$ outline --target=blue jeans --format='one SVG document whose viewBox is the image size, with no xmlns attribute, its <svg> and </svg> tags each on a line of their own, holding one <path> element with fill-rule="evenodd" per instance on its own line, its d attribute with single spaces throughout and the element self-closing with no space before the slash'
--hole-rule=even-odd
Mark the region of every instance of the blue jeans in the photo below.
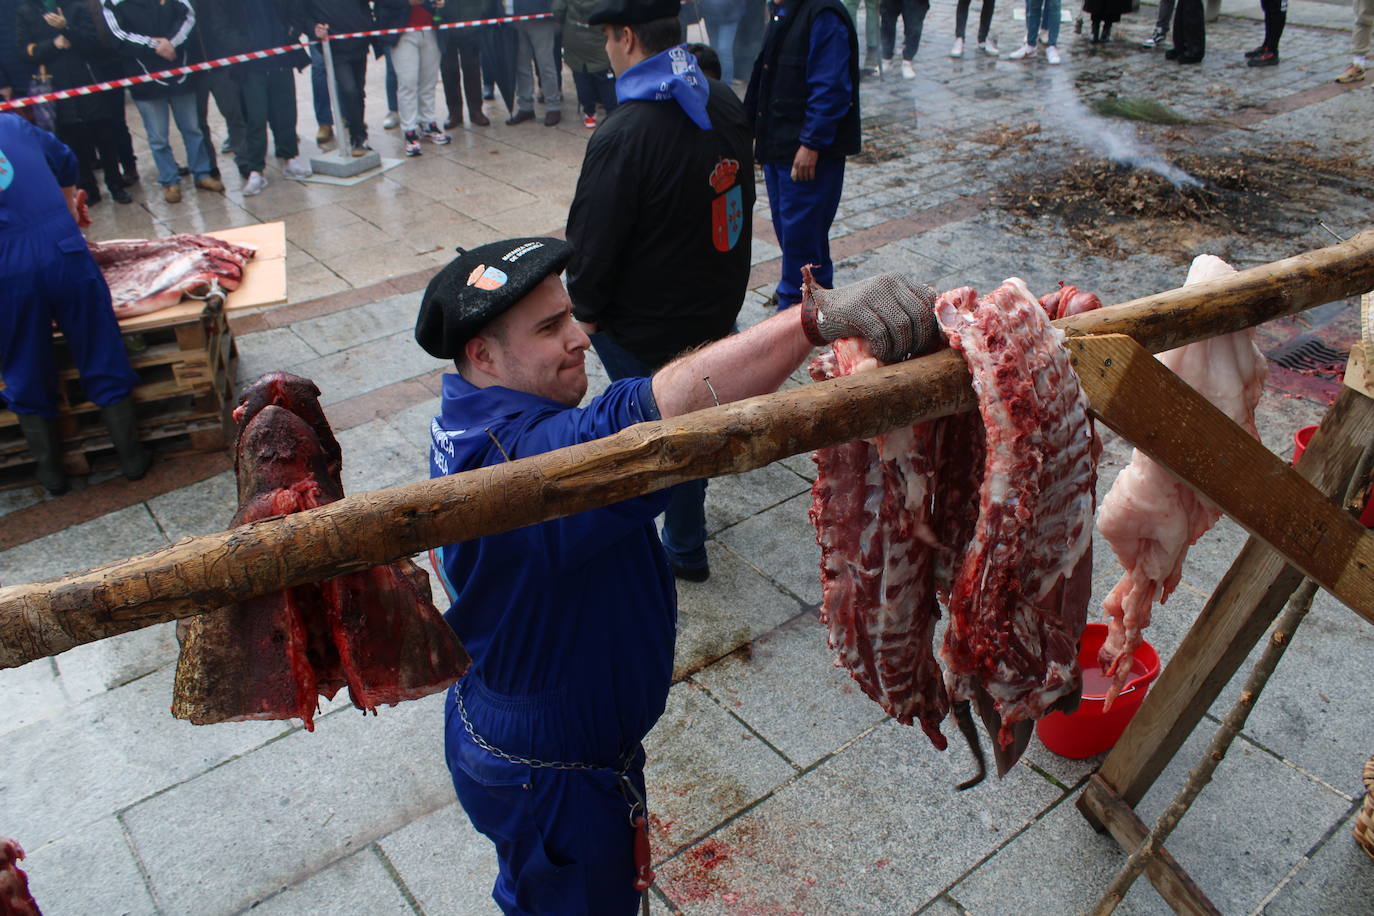
<svg viewBox="0 0 1374 916">
<path fill-rule="evenodd" d="M 1026 0 L 1027 45 L 1034 47 L 1038 40 L 1038 34 L 1042 25 L 1048 30 L 1047 45 L 1052 46 L 1057 45 L 1061 14 L 1061 0 Z"/>
<path fill-rule="evenodd" d="M 169 109 L 181 135 L 187 158 L 187 164 L 196 180 L 209 176 L 212 167 L 206 149 L 204 139 L 199 126 L 196 95 L 194 91 L 185 91 L 169 97 L 134 101 L 143 121 L 149 146 L 158 169 L 158 183 L 165 187 L 179 183 L 178 169 L 169 141 Z"/>
<path fill-rule="evenodd" d="M 790 178 L 791 164 L 765 163 L 763 167 L 775 233 L 782 251 L 782 271 L 776 290 L 778 310 L 782 310 L 801 301 L 801 267 L 813 264 L 813 277 L 822 286 L 831 287 L 833 279 L 833 263 L 830 256 L 828 235 L 836 213 L 843 187 L 845 158 L 820 158 L 816 166 L 815 178 L 807 182 L 795 182 Z"/>
<path fill-rule="evenodd" d="M 318 127 L 332 126 L 334 122 L 328 91 L 327 73 L 320 45 L 317 41 L 310 45 L 312 93 L 316 121 Z"/>
<path fill-rule="evenodd" d="M 664 523 L 661 535 L 663 546 L 671 564 L 684 569 L 698 569 L 709 565 L 705 547 L 706 531 L 704 504 L 707 480 L 701 479 L 683 483 L 673 487 L 668 506 L 664 514 Z M 592 344 L 612 380 L 635 377 L 649 377 L 654 374 L 654 368 L 614 342 L 604 332 L 591 335 Z"/>
<path fill-rule="evenodd" d="M 721 80 L 727 84 L 733 81 L 735 75 L 733 47 L 739 27 L 739 19 L 726 23 L 717 21 L 707 15 L 706 24 L 712 47 L 717 52 L 721 67 Z"/>
</svg>

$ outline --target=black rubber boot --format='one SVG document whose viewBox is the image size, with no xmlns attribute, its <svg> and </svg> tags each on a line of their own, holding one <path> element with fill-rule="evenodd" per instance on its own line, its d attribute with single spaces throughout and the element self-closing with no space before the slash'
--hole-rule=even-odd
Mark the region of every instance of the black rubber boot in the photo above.
<svg viewBox="0 0 1374 916">
<path fill-rule="evenodd" d="M 121 470 L 126 479 L 133 481 L 140 480 L 146 473 L 153 460 L 151 452 L 144 448 L 139 439 L 136 416 L 132 400 L 126 399 L 118 403 L 100 408 L 101 417 L 109 432 L 120 461 Z"/>
<path fill-rule="evenodd" d="M 40 484 L 52 495 L 60 495 L 68 491 L 68 482 L 62 466 L 61 453 L 61 444 L 56 422 L 36 414 L 18 414 L 20 428 L 36 465 L 36 476 Z"/>
</svg>

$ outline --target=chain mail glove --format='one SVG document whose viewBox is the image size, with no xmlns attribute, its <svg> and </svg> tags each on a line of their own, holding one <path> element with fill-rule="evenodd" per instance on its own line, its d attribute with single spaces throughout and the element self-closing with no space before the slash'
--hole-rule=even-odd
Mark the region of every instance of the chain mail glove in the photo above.
<svg viewBox="0 0 1374 916">
<path fill-rule="evenodd" d="M 933 313 L 935 293 L 929 286 L 917 283 L 900 274 L 883 274 L 837 289 L 829 290 L 816 285 L 806 270 L 801 321 L 807 337 L 817 347 L 843 337 L 861 337 L 867 340 L 874 355 L 883 362 L 896 362 L 935 349 L 941 340 Z"/>
</svg>

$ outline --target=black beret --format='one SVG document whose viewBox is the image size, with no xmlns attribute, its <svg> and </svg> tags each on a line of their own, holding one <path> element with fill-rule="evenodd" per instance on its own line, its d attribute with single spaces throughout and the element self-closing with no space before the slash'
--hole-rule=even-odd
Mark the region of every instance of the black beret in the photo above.
<svg viewBox="0 0 1374 916">
<path fill-rule="evenodd" d="M 681 11 L 681 0 L 609 0 L 606 4 L 600 7 L 588 17 L 588 25 L 610 24 L 615 25 L 635 25 L 663 19 L 676 18 Z"/>
<path fill-rule="evenodd" d="M 436 358 L 453 359 L 459 355 L 467 341 L 478 334 L 484 326 L 516 304 L 548 276 L 561 274 L 570 259 L 573 250 L 567 242 L 554 238 L 521 238 L 486 244 L 459 254 L 430 281 L 423 295 L 415 329 L 415 338 L 422 348 Z"/>
</svg>

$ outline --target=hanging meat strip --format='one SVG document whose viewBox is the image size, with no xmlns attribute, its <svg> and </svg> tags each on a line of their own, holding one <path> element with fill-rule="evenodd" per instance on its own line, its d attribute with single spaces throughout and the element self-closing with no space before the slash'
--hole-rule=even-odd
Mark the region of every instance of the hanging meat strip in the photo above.
<svg viewBox="0 0 1374 916">
<path fill-rule="evenodd" d="M 810 515 L 821 548 L 822 622 L 829 625 L 829 646 L 836 654 L 836 665 L 849 671 L 867 695 L 902 724 L 919 723 L 933 744 L 941 751 L 948 745 L 939 725 L 949 711 L 949 701 L 931 643 L 939 613 L 934 590 L 934 536 L 930 528 L 930 494 L 933 424 L 919 424 L 875 437 L 820 450 L 813 455 L 818 467 Z M 809 371 L 819 381 L 879 366 L 862 339 L 842 339 L 813 362 Z"/>
<path fill-rule="evenodd" d="M 948 628 L 942 653 L 953 699 L 973 701 L 996 738 L 1003 772 L 1029 740 L 1030 723 L 1052 708 L 1076 705 L 1082 680 L 1076 657 L 1091 590 L 1091 526 L 1096 453 L 1084 398 L 1059 333 L 1021 280 L 1013 278 L 984 298 L 967 288 L 950 291 L 937 300 L 936 315 L 952 346 L 962 352 L 972 373 L 986 438 L 976 524 L 950 587 Z"/>
</svg>

